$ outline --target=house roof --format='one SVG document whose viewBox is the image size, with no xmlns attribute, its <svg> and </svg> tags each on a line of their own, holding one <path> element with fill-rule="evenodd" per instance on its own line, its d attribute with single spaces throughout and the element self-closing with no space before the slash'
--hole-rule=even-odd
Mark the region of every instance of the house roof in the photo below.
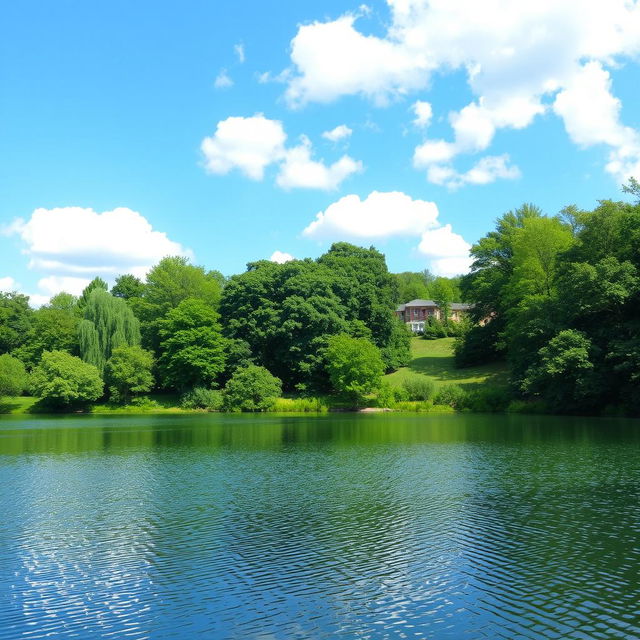
<svg viewBox="0 0 640 640">
<path fill-rule="evenodd" d="M 399 305 L 396 310 L 397 312 L 401 312 L 408 308 L 426 307 L 437 308 L 438 306 L 436 302 L 432 300 L 416 299 L 404 304 Z M 461 303 L 451 303 L 450 306 L 451 310 L 456 311 L 466 311 L 471 308 L 471 304 Z"/>
</svg>

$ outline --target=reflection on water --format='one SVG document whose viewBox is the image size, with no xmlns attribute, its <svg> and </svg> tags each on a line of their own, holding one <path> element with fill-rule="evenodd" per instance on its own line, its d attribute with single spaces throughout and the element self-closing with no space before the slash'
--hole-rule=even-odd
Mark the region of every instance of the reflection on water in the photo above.
<svg viewBox="0 0 640 640">
<path fill-rule="evenodd" d="M 4 418 L 0 422 L 0 638 L 326 638 L 634 638 L 640 636 L 640 473 L 639 422 L 494 416 L 440 416 L 354 415 L 306 417 L 200 415 L 196 416 L 88 417 L 22 419 Z"/>
</svg>

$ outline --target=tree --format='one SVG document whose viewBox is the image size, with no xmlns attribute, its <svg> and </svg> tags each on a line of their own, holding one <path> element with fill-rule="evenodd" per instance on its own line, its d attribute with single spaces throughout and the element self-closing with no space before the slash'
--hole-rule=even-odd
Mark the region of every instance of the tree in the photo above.
<svg viewBox="0 0 640 640">
<path fill-rule="evenodd" d="M 281 396 L 282 384 L 280 380 L 269 372 L 266 368 L 254 365 L 250 365 L 236 371 L 226 385 L 224 391 L 224 406 L 229 410 L 252 411 L 265 411 L 272 405 L 275 399 Z"/>
<path fill-rule="evenodd" d="M 47 306 L 52 309 L 63 311 L 70 313 L 75 311 L 78 303 L 78 299 L 77 297 L 65 292 L 60 292 L 51 298 Z"/>
<path fill-rule="evenodd" d="M 17 348 L 23 344 L 31 326 L 32 311 L 29 306 L 29 297 L 15 292 L 0 292 L 0 354 L 9 352 Z"/>
<path fill-rule="evenodd" d="M 549 402 L 552 408 L 560 412 L 590 408 L 597 393 L 597 387 L 594 383 L 593 370 L 594 366 L 590 359 L 591 342 L 582 334 L 574 330 L 562 330 L 547 345 L 539 350 L 537 362 L 529 368 L 524 384 L 525 389 Z"/>
<path fill-rule="evenodd" d="M 222 335 L 217 313 L 205 301 L 198 299 L 188 299 L 183 301 L 174 309 L 170 310 L 164 318 L 159 321 L 160 357 L 158 362 L 163 383 L 166 387 L 181 390 L 198 386 L 210 387 L 216 383 L 218 378 L 225 368 L 225 341 Z"/>
<path fill-rule="evenodd" d="M 454 292 L 453 288 L 448 279 L 439 277 L 433 282 L 431 288 L 433 299 L 440 309 L 443 316 L 443 321 L 445 325 L 448 323 L 450 312 L 451 302 L 453 302 Z"/>
<path fill-rule="evenodd" d="M 114 349 L 111 357 L 106 365 L 106 381 L 112 400 L 128 403 L 132 395 L 147 392 L 152 388 L 154 381 L 152 369 L 154 363 L 152 354 L 136 345 L 137 346 L 121 346 Z"/>
<path fill-rule="evenodd" d="M 26 336 L 25 343 L 13 351 L 14 355 L 20 358 L 29 368 L 33 368 L 39 362 L 43 352 L 56 350 L 65 351 L 77 355 L 78 347 L 78 329 L 79 319 L 73 310 L 62 309 L 50 306 L 44 306 L 32 313 L 31 325 Z"/>
<path fill-rule="evenodd" d="M 20 396 L 27 386 L 27 374 L 23 363 L 18 359 L 7 354 L 0 355 L 0 399 L 4 396 Z"/>
<path fill-rule="evenodd" d="M 145 284 L 138 278 L 131 274 L 125 274 L 117 277 L 114 285 L 111 290 L 111 294 L 116 297 L 128 300 L 132 298 L 140 298 L 144 294 L 145 288 Z"/>
<path fill-rule="evenodd" d="M 97 367 L 101 374 L 114 349 L 120 346 L 132 346 L 140 344 L 140 326 L 132 311 L 124 300 L 115 297 L 100 287 L 96 287 L 89 295 L 84 307 L 83 316 L 78 329 L 80 353 L 83 360 Z"/>
<path fill-rule="evenodd" d="M 363 396 L 376 390 L 380 385 L 384 371 L 384 366 L 379 349 L 372 343 L 364 338 L 353 338 L 345 334 L 330 336 L 325 353 L 326 368 L 334 390 L 339 393 L 344 395 L 356 402 L 360 402 Z"/>
<path fill-rule="evenodd" d="M 106 281 L 99 277 L 95 277 L 85 288 L 82 293 L 77 302 L 78 311 L 82 313 L 88 302 L 92 292 L 97 289 L 104 291 L 108 291 L 108 285 Z"/>
<path fill-rule="evenodd" d="M 47 403 L 56 406 L 66 406 L 81 405 L 96 400 L 102 396 L 104 386 L 97 368 L 83 361 L 79 358 L 61 351 L 44 352 L 40 363 L 33 371 L 31 377 L 31 387 L 33 392 Z"/>
</svg>

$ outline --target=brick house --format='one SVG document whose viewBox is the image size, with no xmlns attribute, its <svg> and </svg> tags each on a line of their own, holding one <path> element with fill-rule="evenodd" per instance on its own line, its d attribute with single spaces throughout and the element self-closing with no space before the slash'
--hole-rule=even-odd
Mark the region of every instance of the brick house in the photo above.
<svg viewBox="0 0 640 640">
<path fill-rule="evenodd" d="M 396 310 L 396 316 L 400 318 L 414 333 L 419 333 L 424 331 L 425 324 L 431 316 L 443 321 L 443 315 L 441 310 L 434 300 L 430 300 L 417 299 L 398 306 Z M 459 321 L 464 313 L 470 309 L 471 305 L 462 303 L 450 303 L 450 319 L 454 321 Z"/>
</svg>

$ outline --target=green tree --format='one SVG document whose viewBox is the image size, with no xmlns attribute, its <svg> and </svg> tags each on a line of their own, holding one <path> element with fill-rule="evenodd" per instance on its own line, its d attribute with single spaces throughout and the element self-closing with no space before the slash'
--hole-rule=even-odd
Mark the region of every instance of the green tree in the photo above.
<svg viewBox="0 0 640 640">
<path fill-rule="evenodd" d="M 107 292 L 109 288 L 107 282 L 100 277 L 96 277 L 87 285 L 78 299 L 77 304 L 77 308 L 81 314 L 84 310 L 84 309 L 88 303 L 92 292 L 97 289 Z"/>
<path fill-rule="evenodd" d="M 554 337 L 547 346 L 540 349 L 536 363 L 529 368 L 524 384 L 526 390 L 542 398 L 549 403 L 554 410 L 563 412 L 591 407 L 597 395 L 597 387 L 594 383 L 594 366 L 590 358 L 591 342 L 582 334 L 574 330 L 563 330 Z"/>
<path fill-rule="evenodd" d="M 31 388 L 33 393 L 49 404 L 56 406 L 67 406 L 82 405 L 96 400 L 102 396 L 104 386 L 98 370 L 95 366 L 84 362 L 79 358 L 62 351 L 43 352 L 40 363 L 31 374 Z"/>
<path fill-rule="evenodd" d="M 49 308 L 70 313 L 75 312 L 78 302 L 78 298 L 66 292 L 60 292 L 52 297 L 47 305 Z"/>
<path fill-rule="evenodd" d="M 69 310 L 48 306 L 44 306 L 32 313 L 31 320 L 31 325 L 26 336 L 25 342 L 17 349 L 12 352 L 30 368 L 33 368 L 39 362 L 43 352 L 56 350 L 65 351 L 77 355 L 78 345 L 78 329 L 79 319 L 73 310 Z"/>
<path fill-rule="evenodd" d="M 78 329 L 80 354 L 84 361 L 94 365 L 101 374 L 114 349 L 120 346 L 132 346 L 140 344 L 140 326 L 132 311 L 124 300 L 115 297 L 100 287 L 96 287 L 88 296 L 83 311 L 83 316 Z"/>
<path fill-rule="evenodd" d="M 27 374 L 23 363 L 18 359 L 7 354 L 0 355 L 0 399 L 4 396 L 20 396 L 27 386 Z"/>
<path fill-rule="evenodd" d="M 131 397 L 141 393 L 147 392 L 152 388 L 154 381 L 152 370 L 154 362 L 153 355 L 149 352 L 137 346 L 121 346 L 114 349 L 111 357 L 106 365 L 106 382 L 112 399 L 127 404 Z"/>
<path fill-rule="evenodd" d="M 125 274 L 117 277 L 114 285 L 111 290 L 111 294 L 116 297 L 128 300 L 132 298 L 139 298 L 143 296 L 145 289 L 145 284 L 138 278 L 131 274 Z"/>
<path fill-rule="evenodd" d="M 325 352 L 326 368 L 334 390 L 357 403 L 361 402 L 365 395 L 374 391 L 379 387 L 384 371 L 384 364 L 379 349 L 372 343 L 364 338 L 353 338 L 345 334 L 330 336 Z"/>
<path fill-rule="evenodd" d="M 431 287 L 432 295 L 442 314 L 442 319 L 445 325 L 448 323 L 450 315 L 451 303 L 454 297 L 454 290 L 449 280 L 445 278 L 438 277 L 433 283 Z"/>
<path fill-rule="evenodd" d="M 270 408 L 275 400 L 281 396 L 282 390 L 282 384 L 280 380 L 269 372 L 266 368 L 254 365 L 249 365 L 236 371 L 227 383 L 224 390 L 224 405 L 226 409 L 234 411 L 264 411 Z"/>
<path fill-rule="evenodd" d="M 29 297 L 15 292 L 0 292 L 0 354 L 9 352 L 21 346 L 24 342 L 31 326 L 32 312 L 29 306 Z"/>
<path fill-rule="evenodd" d="M 216 383 L 218 378 L 225 368 L 225 341 L 222 335 L 217 313 L 205 301 L 198 299 L 187 299 L 178 304 L 176 308 L 169 311 L 165 317 L 159 321 L 160 350 L 159 367 L 163 383 L 166 387 L 181 390 L 198 386 L 210 387 Z"/>
</svg>

